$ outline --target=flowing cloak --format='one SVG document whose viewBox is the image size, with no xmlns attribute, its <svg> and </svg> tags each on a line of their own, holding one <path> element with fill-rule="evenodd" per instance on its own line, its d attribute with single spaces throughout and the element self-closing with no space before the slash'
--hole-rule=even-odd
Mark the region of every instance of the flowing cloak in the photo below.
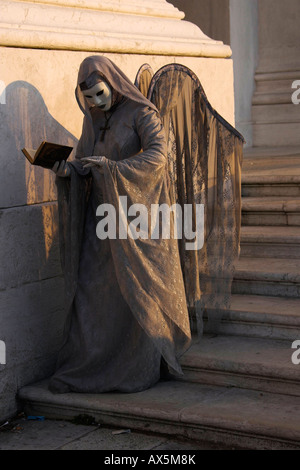
<svg viewBox="0 0 300 470">
<path fill-rule="evenodd" d="M 244 140 L 243 136 L 220 115 L 210 104 L 198 78 L 190 69 L 180 64 L 170 64 L 163 67 L 155 73 L 149 86 L 147 97 L 159 109 L 166 135 L 168 161 L 167 165 L 170 182 L 170 199 L 172 204 L 176 203 L 183 207 L 188 204 L 195 210 L 197 204 L 204 204 L 204 237 L 202 249 L 196 250 L 185 250 L 186 240 L 184 236 L 179 241 L 180 256 L 188 306 L 190 311 L 192 330 L 197 330 L 200 338 L 204 328 L 206 332 L 217 334 L 225 312 L 230 309 L 232 282 L 240 248 L 241 204 L 241 171 Z M 147 64 L 139 69 L 144 72 Z"/>
<path fill-rule="evenodd" d="M 165 135 L 157 110 L 112 62 L 101 56 L 93 56 L 84 60 L 79 70 L 76 97 L 84 116 L 82 135 L 78 144 L 76 159 L 71 164 L 71 178 L 57 178 L 62 266 L 65 278 L 65 297 L 67 316 L 64 343 L 58 357 L 57 369 L 50 382 L 50 388 L 55 392 L 77 391 L 98 393 L 114 390 L 129 392 L 142 390 L 151 386 L 159 379 L 161 357 L 165 360 L 172 372 L 182 373 L 178 358 L 190 345 L 191 333 L 177 240 L 147 237 L 143 238 L 119 237 L 120 206 L 118 197 L 125 196 L 129 208 L 133 204 L 142 204 L 151 214 L 151 204 L 170 204 Z M 97 72 L 124 99 L 105 114 L 97 108 L 89 109 L 79 87 L 93 72 Z M 99 219 L 96 215 L 97 206 L 107 203 L 113 206 L 116 214 L 116 238 L 101 240 L 96 236 L 96 229 Z M 106 156 L 103 175 L 96 166 L 85 170 L 80 162 L 81 157 L 92 155 Z M 109 117 L 109 129 L 103 133 L 107 123 Z M 128 215 L 127 224 L 132 221 Z"/>
</svg>

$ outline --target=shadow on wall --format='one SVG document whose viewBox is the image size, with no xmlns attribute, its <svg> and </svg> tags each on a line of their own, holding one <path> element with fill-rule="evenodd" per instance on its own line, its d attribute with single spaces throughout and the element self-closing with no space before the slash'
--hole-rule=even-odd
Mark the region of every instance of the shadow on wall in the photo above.
<svg viewBox="0 0 300 470">
<path fill-rule="evenodd" d="M 77 144 L 77 139 L 62 126 L 51 116 L 39 91 L 29 83 L 22 81 L 16 81 L 5 87 L 5 103 L 0 106 L 1 125 L 0 129 L 2 145 L 0 151 L 3 172 L 5 176 L 5 180 L 1 186 L 0 201 L 0 207 L 11 207 L 16 205 L 33 204 L 56 199 L 54 178 L 50 171 L 30 165 L 26 160 L 21 151 L 22 147 L 36 148 L 40 145 L 41 141 L 46 140 L 73 146 Z"/>
<path fill-rule="evenodd" d="M 69 145 L 75 147 L 78 140 L 51 116 L 39 91 L 29 83 L 22 81 L 15 81 L 5 88 L 5 102 L 0 104 L 0 134 L 1 146 L 0 150 L 1 172 L 0 197 L 0 216 L 1 220 L 0 247 L 1 270 L 0 275 L 0 340 L 4 341 L 6 346 L 6 364 L 0 366 L 0 394 L 2 398 L 0 408 L 0 416 L 14 414 L 16 388 L 34 380 L 48 376 L 51 371 L 60 342 L 64 319 L 63 308 L 63 282 L 61 272 L 58 233 L 58 218 L 56 200 L 55 176 L 52 172 L 30 164 L 21 151 L 22 147 L 37 148 L 43 140 Z"/>
</svg>

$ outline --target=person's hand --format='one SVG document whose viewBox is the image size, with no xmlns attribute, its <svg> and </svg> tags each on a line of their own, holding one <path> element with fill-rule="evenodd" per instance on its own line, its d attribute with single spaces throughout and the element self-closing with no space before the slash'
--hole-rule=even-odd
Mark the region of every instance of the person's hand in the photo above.
<svg viewBox="0 0 300 470">
<path fill-rule="evenodd" d="M 106 157 L 102 156 L 92 156 L 88 157 L 82 157 L 81 160 L 83 164 L 83 167 L 86 168 L 94 166 L 97 166 L 100 172 L 103 173 L 103 167 L 105 163 Z"/>
<path fill-rule="evenodd" d="M 61 162 L 57 161 L 55 163 L 53 167 L 52 166 L 52 171 L 58 176 L 62 177 L 66 177 L 70 176 L 71 171 L 70 170 L 68 162 L 67 162 L 63 160 Z"/>
</svg>

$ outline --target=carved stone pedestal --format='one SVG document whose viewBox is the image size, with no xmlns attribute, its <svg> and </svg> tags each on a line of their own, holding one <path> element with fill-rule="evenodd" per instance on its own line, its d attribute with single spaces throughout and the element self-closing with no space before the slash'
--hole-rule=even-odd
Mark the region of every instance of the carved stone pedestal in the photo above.
<svg viewBox="0 0 300 470">
<path fill-rule="evenodd" d="M 110 52 L 174 55 L 213 57 L 230 57 L 231 51 L 229 46 L 224 46 L 221 41 L 215 41 L 207 37 L 196 25 L 182 20 L 185 15 L 172 5 L 164 0 L 113 1 L 83 0 L 21 0 L 17 1 L 3 0 L 1 4 L 1 10 L 0 41 L 2 45 L 40 48 Z"/>
</svg>

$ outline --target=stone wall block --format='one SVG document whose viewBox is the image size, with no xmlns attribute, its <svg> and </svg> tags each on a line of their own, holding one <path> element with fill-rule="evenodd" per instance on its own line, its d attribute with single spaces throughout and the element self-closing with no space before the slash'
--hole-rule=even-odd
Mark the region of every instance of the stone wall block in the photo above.
<svg viewBox="0 0 300 470">
<path fill-rule="evenodd" d="M 41 281 L 61 274 L 58 229 L 58 216 L 56 203 L 47 203 L 13 208 L 0 211 L 1 222 L 0 243 L 1 268 L 0 275 L 0 289 L 5 289 L 15 287 L 27 283 Z"/>
</svg>

